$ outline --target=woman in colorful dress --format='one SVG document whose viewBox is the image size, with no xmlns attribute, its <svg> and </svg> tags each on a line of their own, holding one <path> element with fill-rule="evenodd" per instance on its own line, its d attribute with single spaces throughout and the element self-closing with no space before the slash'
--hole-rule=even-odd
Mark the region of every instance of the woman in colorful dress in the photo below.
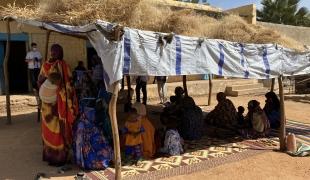
<svg viewBox="0 0 310 180">
<path fill-rule="evenodd" d="M 112 143 L 108 140 L 109 136 L 106 136 L 105 129 L 110 125 L 105 122 L 110 120 L 105 116 L 105 111 L 107 110 L 107 106 L 102 102 L 98 101 L 98 99 L 88 99 L 84 99 L 80 101 L 80 111 L 81 116 L 74 127 L 74 133 L 73 150 L 75 159 L 75 163 L 81 168 L 87 170 L 103 170 L 109 167 L 113 159 L 113 154 Z M 110 131 L 108 134 L 112 134 Z"/>
<path fill-rule="evenodd" d="M 70 160 L 69 153 L 71 149 L 72 139 L 72 125 L 75 120 L 78 111 L 78 107 L 75 92 L 71 84 L 71 71 L 69 67 L 63 59 L 63 49 L 59 44 L 54 44 L 51 48 L 51 58 L 43 64 L 39 77 L 38 82 L 38 87 L 42 87 L 41 86 L 47 78 L 49 74 L 55 72 L 60 73 L 61 77 L 61 82 L 58 86 L 57 91 L 57 100 L 55 104 L 47 103 L 42 102 L 42 128 L 43 150 L 43 161 L 47 161 L 50 165 L 57 166 L 61 166 L 65 164 Z"/>
</svg>

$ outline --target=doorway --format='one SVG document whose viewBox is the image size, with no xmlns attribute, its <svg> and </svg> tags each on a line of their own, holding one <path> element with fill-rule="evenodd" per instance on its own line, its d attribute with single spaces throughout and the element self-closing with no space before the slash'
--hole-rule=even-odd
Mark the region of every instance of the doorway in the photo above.
<svg viewBox="0 0 310 180">
<path fill-rule="evenodd" d="M 10 54 L 8 63 L 9 79 L 10 93 L 13 94 L 23 94 L 28 92 L 28 77 L 27 64 L 25 63 L 26 51 L 26 43 L 22 41 L 12 41 L 11 43 Z"/>
</svg>

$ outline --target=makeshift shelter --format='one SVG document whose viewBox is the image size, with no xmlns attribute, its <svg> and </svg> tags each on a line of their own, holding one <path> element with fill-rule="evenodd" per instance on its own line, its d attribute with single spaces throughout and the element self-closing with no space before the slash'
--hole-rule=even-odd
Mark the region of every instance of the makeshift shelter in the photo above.
<svg viewBox="0 0 310 180">
<path fill-rule="evenodd" d="M 109 107 L 109 112 L 112 122 L 115 156 L 116 179 L 121 179 L 121 165 L 118 128 L 116 113 L 116 105 L 119 81 L 126 75 L 172 76 L 177 75 L 190 75 L 210 73 L 214 75 L 241 78 L 249 78 L 262 79 L 279 78 L 280 95 L 281 105 L 281 132 L 280 134 L 281 150 L 285 150 L 285 119 L 282 77 L 287 76 L 307 74 L 310 73 L 310 52 L 297 52 L 277 44 L 250 44 L 198 37 L 192 37 L 171 33 L 165 33 L 148 31 L 125 27 L 124 28 L 116 24 L 98 20 L 92 23 L 80 26 L 74 26 L 37 20 L 14 17 L 6 17 L 8 33 L 10 35 L 10 21 L 14 20 L 20 23 L 38 27 L 47 30 L 46 42 L 48 42 L 48 38 L 51 31 L 82 38 L 88 38 L 101 58 L 104 68 L 104 73 L 105 81 L 113 95 Z M 7 99 L 8 119 L 10 118 L 10 101 L 8 87 L 8 76 L 9 72 L 5 70 Z M 10 48 L 7 42 L 7 49 L 4 67 L 7 67 L 8 56 Z M 253 38 L 258 35 L 252 34 L 249 39 Z M 186 88 L 186 78 L 184 78 L 184 85 Z M 11 40 L 8 34 L 8 42 Z M 291 43 L 289 47 L 294 47 Z"/>
</svg>

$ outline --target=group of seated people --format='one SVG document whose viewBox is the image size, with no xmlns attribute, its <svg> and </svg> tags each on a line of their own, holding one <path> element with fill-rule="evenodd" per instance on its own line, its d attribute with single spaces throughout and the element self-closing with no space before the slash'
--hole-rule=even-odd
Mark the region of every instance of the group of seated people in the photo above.
<svg viewBox="0 0 310 180">
<path fill-rule="evenodd" d="M 207 126 L 213 126 L 237 130 L 243 137 L 260 137 L 266 135 L 270 128 L 279 128 L 280 124 L 280 103 L 275 93 L 269 91 L 266 95 L 266 103 L 264 108 L 262 109 L 259 102 L 255 100 L 251 100 L 248 104 L 248 113 L 244 116 L 245 109 L 241 106 L 236 109 L 231 100 L 227 99 L 225 93 L 221 92 L 217 94 L 217 98 L 218 104 L 204 119 L 202 110 L 195 104 L 193 98 L 185 95 L 183 88 L 177 87 L 175 90 L 175 95 L 170 97 L 170 103 L 165 104 L 166 106 L 160 115 L 160 121 L 163 126 L 163 129 L 155 129 L 147 114 L 146 106 L 138 102 L 132 105 L 126 118 L 124 126 L 119 129 L 121 146 L 125 163 L 135 163 L 142 159 L 149 159 L 158 156 L 174 156 L 184 153 L 184 141 L 198 140 L 202 137 Z M 113 146 L 111 126 L 108 111 L 109 95 L 101 95 L 96 98 L 94 102 L 81 102 L 82 113 L 74 131 L 74 150 L 77 163 L 81 168 L 94 170 L 106 168 L 111 165 L 113 158 Z"/>
<path fill-rule="evenodd" d="M 256 100 L 252 100 L 248 102 L 248 111 L 245 117 L 243 114 L 246 108 L 239 106 L 237 111 L 234 105 L 231 100 L 227 99 L 225 93 L 221 92 L 217 94 L 217 99 L 218 103 L 214 110 L 207 114 L 205 121 L 208 125 L 211 125 L 224 128 L 228 128 L 238 130 L 243 136 L 248 137 L 258 137 L 265 136 L 271 128 L 276 129 L 280 127 L 280 102 L 277 96 L 274 92 L 269 92 L 265 95 L 266 99 L 266 103 L 263 109 L 261 108 L 260 103 Z"/>
<path fill-rule="evenodd" d="M 126 161 L 137 162 L 140 158 L 146 159 L 153 158 L 155 155 L 166 156 L 180 155 L 183 151 L 183 140 L 197 140 L 202 137 L 203 129 L 203 120 L 202 111 L 198 106 L 197 107 L 192 97 L 184 96 L 184 90 L 180 87 L 175 88 L 175 96 L 170 96 L 171 102 L 164 108 L 160 118 L 164 129 L 156 130 L 148 118 L 145 105 L 140 103 L 135 103 L 132 107 L 126 120 L 125 125 L 120 131 L 123 140 L 122 147 L 124 147 Z"/>
</svg>

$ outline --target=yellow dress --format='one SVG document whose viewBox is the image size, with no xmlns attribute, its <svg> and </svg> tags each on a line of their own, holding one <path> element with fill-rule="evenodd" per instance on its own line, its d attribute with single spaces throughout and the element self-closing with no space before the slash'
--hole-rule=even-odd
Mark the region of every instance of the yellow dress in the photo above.
<svg viewBox="0 0 310 180">
<path fill-rule="evenodd" d="M 144 158 L 152 158 L 154 155 L 156 151 L 155 143 L 154 138 L 155 133 L 155 129 L 152 124 L 146 116 L 145 115 L 142 119 L 142 125 L 145 131 L 142 135 L 143 147 L 143 154 Z"/>
<path fill-rule="evenodd" d="M 142 127 L 142 123 L 141 120 L 132 121 L 128 121 L 128 119 L 125 124 L 125 128 L 127 129 L 129 133 L 127 134 L 126 135 L 125 145 L 128 146 L 133 146 L 137 145 L 142 144 L 142 133 L 140 133 L 138 132 L 141 132 Z M 135 135 L 131 133 L 139 133 Z"/>
</svg>

